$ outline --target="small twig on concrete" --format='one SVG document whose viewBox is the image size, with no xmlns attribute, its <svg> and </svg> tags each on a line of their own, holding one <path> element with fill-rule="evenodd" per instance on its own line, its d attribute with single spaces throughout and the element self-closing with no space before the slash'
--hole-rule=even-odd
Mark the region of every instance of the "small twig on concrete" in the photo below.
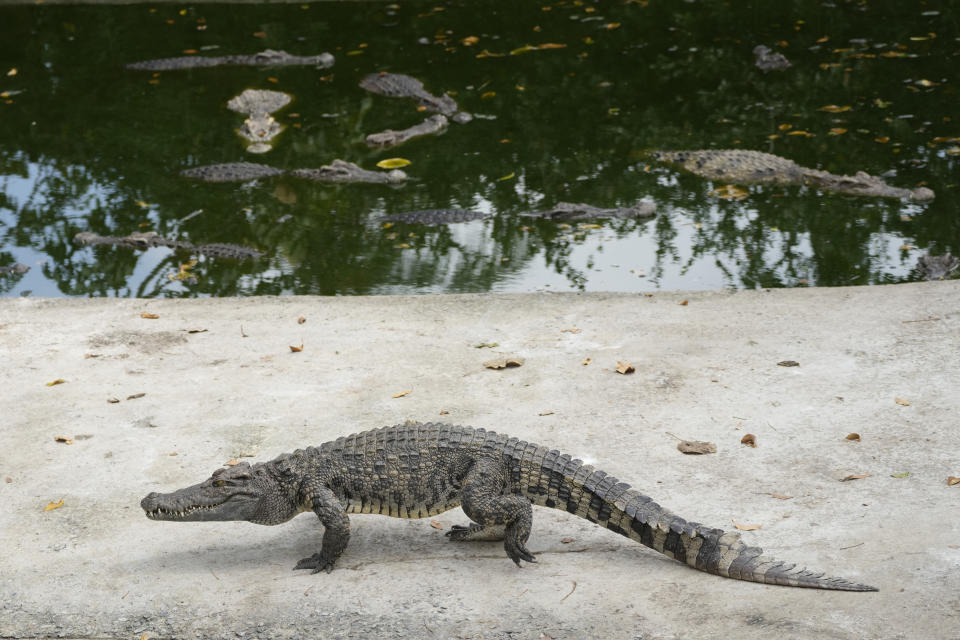
<svg viewBox="0 0 960 640">
<path fill-rule="evenodd" d="M 240 325 L 240 329 L 241 337 L 245 338 L 249 336 L 244 332 L 243 325 Z"/>
<path fill-rule="evenodd" d="M 427 625 L 426 621 L 424 621 L 423 625 L 427 630 L 429 632 L 432 634 L 434 633 L 432 629 Z"/>
<path fill-rule="evenodd" d="M 678 440 L 683 441 L 683 439 L 670 432 L 663 432 L 672 437 L 673 437 Z"/>
<path fill-rule="evenodd" d="M 864 544 L 864 542 L 862 542 L 857 544 L 845 547 L 841 547 L 840 550 L 844 550 L 854 548 L 860 546 Z"/>
<path fill-rule="evenodd" d="M 569 593 L 567 594 L 562 598 L 561 597 L 561 602 L 565 600 L 568 597 L 574 592 L 577 586 L 577 582 L 576 581 L 572 581 L 573 586 Z"/>
<path fill-rule="evenodd" d="M 209 569 L 211 574 L 219 581 L 220 579 L 214 572 L 212 569 Z"/>
<path fill-rule="evenodd" d="M 129 593 L 129 591 L 128 591 L 124 593 L 124 594 L 121 598 L 121 600 L 125 599 L 125 598 Z"/>
<path fill-rule="evenodd" d="M 311 586 L 307 588 L 304 592 L 304 596 L 306 596 L 309 592 L 309 591 L 313 589 L 315 585 L 311 585 Z"/>
</svg>

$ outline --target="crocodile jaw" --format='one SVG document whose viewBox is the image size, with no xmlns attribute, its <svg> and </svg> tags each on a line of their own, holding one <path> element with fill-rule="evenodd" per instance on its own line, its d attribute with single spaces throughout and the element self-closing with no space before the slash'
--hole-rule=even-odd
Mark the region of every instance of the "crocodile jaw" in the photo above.
<svg viewBox="0 0 960 640">
<path fill-rule="evenodd" d="M 151 493 L 141 501 L 141 506 L 150 520 L 177 521 L 247 521 L 252 519 L 257 511 L 260 500 L 258 496 L 248 491 L 231 490 L 229 493 L 214 487 L 204 486 L 205 483 L 165 494 Z"/>
</svg>

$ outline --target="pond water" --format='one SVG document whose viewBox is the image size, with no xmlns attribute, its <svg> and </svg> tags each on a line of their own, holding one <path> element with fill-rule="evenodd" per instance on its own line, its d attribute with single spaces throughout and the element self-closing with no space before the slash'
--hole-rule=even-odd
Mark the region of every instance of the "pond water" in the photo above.
<svg viewBox="0 0 960 640">
<path fill-rule="evenodd" d="M 367 294 L 554 290 L 625 291 L 850 285 L 915 281 L 918 256 L 960 251 L 958 204 L 960 114 L 956 113 L 960 42 L 956 6 L 947 2 L 580 2 L 385 2 L 243 5 L 0 6 L 0 267 L 23 263 L 29 273 L 0 275 L 1 295 L 178 297 L 277 294 Z M 745 199 L 725 200 L 712 192 L 720 185 L 651 159 L 651 149 L 742 148 L 774 153 L 806 166 L 843 174 L 865 171 L 899 187 L 930 186 L 937 194 L 930 204 L 841 195 L 801 186 L 750 186 Z M 394 156 L 410 160 L 406 185 L 331 185 L 283 176 L 242 183 L 212 184 L 180 177 L 183 168 L 251 160 L 284 169 L 319 167 L 339 158 L 378 172 L 377 162 Z M 373 95 L 357 86 L 364 74 L 383 71 L 414 75 L 434 94 L 448 93 L 475 119 L 387 150 L 367 147 L 366 134 L 404 128 L 424 120 L 414 101 Z M 274 116 L 285 128 L 266 154 L 252 155 L 236 132 L 245 117 L 226 108 L 227 101 L 248 88 L 284 91 L 295 99 Z M 221 67 L 152 73 L 124 68 L 127 63 L 154 58 L 250 54 L 270 48 L 301 55 L 334 54 L 334 66 Z M 73 237 L 84 231 L 115 236 L 148 231 L 193 244 L 226 242 L 263 250 L 261 259 L 238 261 L 158 248 L 76 245 Z M 655 219 L 562 222 L 524 217 L 520 213 L 574 201 L 601 207 L 630 206 L 647 199 L 657 203 Z M 378 222 L 386 214 L 452 206 L 490 213 L 486 220 L 432 227 Z M 754 66 L 753 47 L 764 44 L 790 59 L 790 69 L 765 73 Z"/>
</svg>

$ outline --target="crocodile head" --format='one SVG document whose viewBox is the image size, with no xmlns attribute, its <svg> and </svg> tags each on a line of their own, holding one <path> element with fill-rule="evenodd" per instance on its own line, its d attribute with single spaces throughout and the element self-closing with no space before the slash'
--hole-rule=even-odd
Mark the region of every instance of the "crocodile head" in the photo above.
<svg viewBox="0 0 960 640">
<path fill-rule="evenodd" d="M 231 467 L 218 469 L 206 481 L 169 493 L 150 493 L 140 503 L 147 517 L 153 520 L 184 521 L 247 521 L 259 524 L 272 525 L 285 522 L 301 511 L 286 486 L 263 465 L 252 466 L 247 463 L 241 463 Z"/>
</svg>

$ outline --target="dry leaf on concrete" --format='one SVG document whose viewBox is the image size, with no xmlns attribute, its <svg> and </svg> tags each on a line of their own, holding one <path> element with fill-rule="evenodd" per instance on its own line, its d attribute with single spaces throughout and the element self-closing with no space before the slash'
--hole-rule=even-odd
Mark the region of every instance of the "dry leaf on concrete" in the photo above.
<svg viewBox="0 0 960 640">
<path fill-rule="evenodd" d="M 800 366 L 798 362 L 793 360 L 785 360 L 777 363 L 778 366 L 787 367 L 796 367 Z"/>
<path fill-rule="evenodd" d="M 621 374 L 629 374 L 634 373 L 635 369 L 633 365 L 628 362 L 624 361 L 617 361 L 616 371 Z"/>
<path fill-rule="evenodd" d="M 762 525 L 756 524 L 742 524 L 732 520 L 731 521 L 734 525 L 736 529 L 744 531 L 748 531 L 757 530 L 761 529 Z"/>
<path fill-rule="evenodd" d="M 771 497 L 782 500 L 786 500 L 794 498 L 793 497 L 793 496 L 781 494 L 774 493 L 770 493 Z"/>
<path fill-rule="evenodd" d="M 408 389 L 394 394 L 393 393 L 392 398 L 398 398 L 403 397 L 407 395 L 412 392 L 412 389 Z"/>
<path fill-rule="evenodd" d="M 146 319 L 158 319 L 160 315 L 152 313 L 144 312 L 140 314 L 140 317 Z"/>
<path fill-rule="evenodd" d="M 65 436 L 55 436 L 54 439 L 57 442 L 63 443 L 68 445 L 72 445 L 75 441 L 73 439 Z"/>
<path fill-rule="evenodd" d="M 302 316 L 299 316 L 297 320 L 298 324 L 303 324 L 306 322 L 306 318 Z"/>
<path fill-rule="evenodd" d="M 59 378 L 57 379 L 46 383 L 46 386 L 50 387 L 65 383 L 66 382 L 63 378 Z"/>
<path fill-rule="evenodd" d="M 699 455 L 716 453 L 717 449 L 716 444 L 703 441 L 689 441 L 683 440 L 678 443 L 677 448 L 680 452 L 690 455 Z"/>
<path fill-rule="evenodd" d="M 861 438 L 859 434 L 854 432 L 849 434 L 844 438 L 849 441 L 860 442 Z"/>
<path fill-rule="evenodd" d="M 575 538 L 567 537 L 563 537 L 560 542 L 564 544 L 568 544 L 576 541 L 576 539 Z"/>
<path fill-rule="evenodd" d="M 866 473 L 857 474 L 849 475 L 841 479 L 841 481 L 847 481 L 859 479 L 867 478 L 872 476 L 872 474 Z"/>
<path fill-rule="evenodd" d="M 960 477 L 948 476 L 947 481 L 948 486 L 951 486 L 955 485 L 960 484 Z"/>
<path fill-rule="evenodd" d="M 435 529 L 441 530 L 443 529 L 443 525 L 440 521 L 436 520 L 431 520 L 430 522 L 430 526 Z"/>
<path fill-rule="evenodd" d="M 483 366 L 490 369 L 499 369 L 517 367 L 522 366 L 524 362 L 523 358 L 512 356 L 504 357 L 489 360 L 483 363 Z"/>
<path fill-rule="evenodd" d="M 295 353 L 304 351 L 303 350 L 304 346 L 303 342 L 299 347 L 291 345 L 289 345 L 290 350 Z"/>
<path fill-rule="evenodd" d="M 756 436 L 753 434 L 745 434 L 741 439 L 741 444 L 749 446 L 755 448 L 758 446 L 756 442 Z"/>
<path fill-rule="evenodd" d="M 235 466 L 239 464 L 239 461 L 235 458 L 233 458 L 224 463 L 224 466 Z"/>
<path fill-rule="evenodd" d="M 60 500 L 59 502 L 50 502 L 44 507 L 44 511 L 49 511 L 60 508 L 64 505 L 64 501 Z"/>
<path fill-rule="evenodd" d="M 898 398 L 894 398 L 895 403 L 902 406 L 910 406 L 910 402 L 907 400 L 902 398 L 896 397 Z"/>
</svg>

